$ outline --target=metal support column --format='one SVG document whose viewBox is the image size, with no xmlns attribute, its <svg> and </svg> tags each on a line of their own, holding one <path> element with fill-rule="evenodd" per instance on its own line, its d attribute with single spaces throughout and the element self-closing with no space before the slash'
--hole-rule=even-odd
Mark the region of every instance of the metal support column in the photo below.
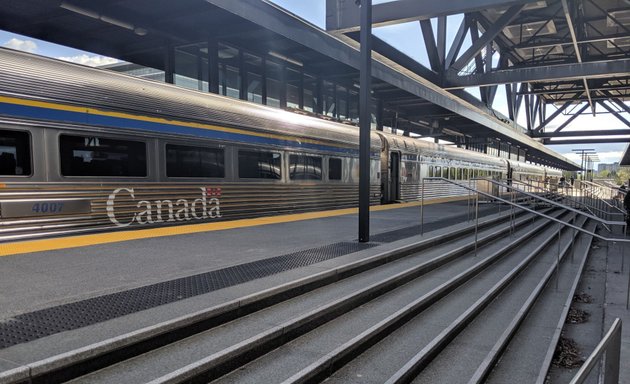
<svg viewBox="0 0 630 384">
<path fill-rule="evenodd" d="M 210 93 L 219 94 L 219 69 L 218 42 L 216 39 L 210 38 L 208 41 L 208 69 L 209 89 L 208 87 Z"/>
<path fill-rule="evenodd" d="M 175 67 L 175 49 L 173 45 L 170 44 L 165 47 L 164 64 L 165 82 L 170 84 L 174 84 L 174 80 L 175 76 L 174 77 Z"/>
<path fill-rule="evenodd" d="M 245 66 L 244 54 L 242 49 L 240 49 L 238 58 L 239 76 L 240 81 L 239 86 L 239 99 L 244 100 L 248 100 L 248 75 Z"/>
<path fill-rule="evenodd" d="M 267 59 L 264 57 L 262 57 L 261 70 L 262 75 L 261 80 L 261 92 L 262 104 L 267 105 L 268 101 L 268 95 L 267 74 Z"/>
<path fill-rule="evenodd" d="M 370 109 L 371 105 L 371 31 L 372 9 L 372 0 L 360 0 L 360 18 L 361 22 L 360 39 L 360 43 L 361 47 L 360 52 L 361 59 L 360 70 L 360 103 L 359 107 L 360 117 L 360 164 L 359 187 L 359 242 L 369 242 L 369 209 L 370 177 L 370 147 L 371 113 Z"/>
</svg>

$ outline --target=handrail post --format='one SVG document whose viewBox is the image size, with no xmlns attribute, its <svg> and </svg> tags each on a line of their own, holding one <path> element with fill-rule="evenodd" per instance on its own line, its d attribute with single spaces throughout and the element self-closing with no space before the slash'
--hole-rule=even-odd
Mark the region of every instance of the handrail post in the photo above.
<svg viewBox="0 0 630 384">
<path fill-rule="evenodd" d="M 604 371 L 603 384 L 617 384 L 619 380 L 620 352 L 621 346 L 622 324 L 620 319 L 616 318 L 612 325 L 587 359 L 582 365 L 576 374 L 570 382 L 570 384 L 581 384 L 585 382 L 589 374 L 605 353 L 605 360 L 603 365 Z"/>
<path fill-rule="evenodd" d="M 514 204 L 515 199 L 514 194 L 515 196 L 515 190 L 512 188 L 510 195 L 511 197 L 511 203 L 512 203 L 510 207 L 510 234 L 512 235 L 514 231 Z"/>
<path fill-rule="evenodd" d="M 574 263 L 575 246 L 576 236 L 576 230 L 574 227 L 572 231 L 571 246 L 571 263 Z M 577 223 L 577 216 L 573 216 L 572 221 L 571 219 L 571 224 L 575 226 Z"/>
<path fill-rule="evenodd" d="M 477 256 L 478 238 L 479 209 L 479 195 L 480 194 L 476 193 L 475 210 L 475 222 L 476 220 L 475 227 L 475 249 L 474 247 L 475 253 L 475 257 Z"/>
<path fill-rule="evenodd" d="M 421 223 L 420 227 L 421 231 L 421 235 L 423 235 L 423 224 L 424 220 L 423 219 L 424 207 L 424 203 L 425 183 L 425 178 L 422 178 L 422 184 L 421 189 L 422 187 L 421 196 L 421 214 L 420 212 L 421 218 Z"/>
<path fill-rule="evenodd" d="M 627 240 L 627 223 L 624 223 L 623 228 L 623 235 L 625 240 Z M 624 270 L 624 261 L 623 261 L 625 258 L 625 247 L 622 247 L 622 273 Z"/>
<path fill-rule="evenodd" d="M 617 384 L 619 381 L 619 375 L 621 340 L 621 324 L 619 325 L 619 331 L 612 335 L 611 341 L 606 350 L 605 356 L 604 369 L 604 379 L 603 384 Z"/>
<path fill-rule="evenodd" d="M 559 281 L 559 269 L 560 263 L 561 243 L 561 233 L 562 227 L 561 223 L 558 223 L 558 243 L 557 250 L 556 271 L 556 280 L 555 284 L 556 290 L 558 289 Z"/>
<path fill-rule="evenodd" d="M 472 210 L 471 201 L 471 193 L 472 195 L 471 186 L 471 178 L 469 178 L 468 181 L 469 190 L 468 190 L 467 213 L 467 221 L 470 221 L 471 219 L 471 208 Z"/>
</svg>

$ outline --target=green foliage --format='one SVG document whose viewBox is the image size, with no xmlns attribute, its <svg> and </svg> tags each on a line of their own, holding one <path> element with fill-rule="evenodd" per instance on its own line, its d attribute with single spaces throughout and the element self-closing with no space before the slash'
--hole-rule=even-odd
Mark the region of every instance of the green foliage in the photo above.
<svg viewBox="0 0 630 384">
<path fill-rule="evenodd" d="M 615 179 L 618 184 L 628 183 L 628 181 L 630 178 L 630 168 L 626 167 L 623 167 L 619 169 L 619 170 L 616 174 L 616 175 Z"/>
</svg>

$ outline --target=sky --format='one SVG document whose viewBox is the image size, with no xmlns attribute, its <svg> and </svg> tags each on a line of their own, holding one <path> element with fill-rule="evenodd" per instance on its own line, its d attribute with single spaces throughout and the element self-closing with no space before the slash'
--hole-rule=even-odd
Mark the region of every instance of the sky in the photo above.
<svg viewBox="0 0 630 384">
<path fill-rule="evenodd" d="M 86 52 L 7 32 L 0 30 L 0 45 L 6 47 L 57 58 L 86 65 L 95 66 L 110 64 L 118 60 Z M 373 29 L 373 34 L 387 42 L 425 66 L 429 66 L 428 59 L 420 28 L 419 23 L 413 22 Z M 326 0 L 270 0 L 321 29 L 325 29 Z M 572 149 L 593 149 L 597 151 L 601 163 L 610 163 L 619 161 L 626 147 L 624 143 L 616 144 L 591 144 L 549 145 L 548 147 L 579 164 L 581 159 Z M 628 127 L 616 118 L 610 114 L 599 114 L 595 117 L 589 114 L 577 118 L 563 131 L 602 129 L 623 129 Z M 447 49 L 453 39 L 461 20 L 461 15 L 448 16 L 447 25 Z M 507 108 L 503 87 L 499 87 L 494 107 L 498 111 L 507 115 Z M 561 125 L 570 116 L 560 115 L 547 127 L 553 129 Z M 518 123 L 525 126 L 524 113 L 521 113 Z M 383 3 L 393 0 L 373 0 L 373 4 Z M 462 51 L 470 44 L 469 38 L 464 44 Z M 554 111 L 553 107 L 547 110 L 547 115 L 551 115 Z M 474 95 L 479 95 L 477 90 L 468 90 Z M 434 33 L 436 26 L 433 19 Z"/>
</svg>

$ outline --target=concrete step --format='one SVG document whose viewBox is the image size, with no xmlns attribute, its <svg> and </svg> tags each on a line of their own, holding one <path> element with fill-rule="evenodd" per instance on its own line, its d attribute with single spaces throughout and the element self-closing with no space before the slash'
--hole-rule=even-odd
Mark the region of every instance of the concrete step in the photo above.
<svg viewBox="0 0 630 384">
<path fill-rule="evenodd" d="M 343 365 L 344 361 L 352 358 L 362 350 L 383 339 L 393 340 L 388 349 L 380 349 L 382 341 L 369 351 L 378 350 L 373 357 L 363 362 L 363 354 L 352 361 L 329 379 L 338 382 L 356 382 L 381 383 L 389 377 L 384 373 L 397 367 L 396 362 L 403 363 L 404 348 L 411 348 L 410 352 L 415 351 L 415 347 L 439 334 L 447 323 L 460 315 L 462 309 L 477 297 L 483 294 L 499 275 L 496 271 L 512 267 L 518 260 L 518 255 L 507 255 L 488 265 L 473 278 L 465 282 L 447 296 L 442 298 L 420 313 L 404 326 L 404 320 L 393 326 L 393 319 L 415 300 L 422 300 L 426 294 L 421 288 L 424 281 L 417 281 L 388 294 L 321 327 L 314 332 L 278 349 L 238 371 L 217 382 L 221 383 L 244 382 L 254 382 L 258 379 L 267 382 L 297 382 L 310 381 L 313 377 L 320 379 L 331 369 Z M 399 338 L 401 329 L 408 329 L 408 325 L 418 321 L 423 324 L 421 332 Z M 290 371 L 299 370 L 289 378 L 286 371 L 282 380 L 273 379 L 270 375 L 281 371 L 280 367 L 286 367 L 286 359 L 291 359 Z M 437 287 L 452 278 L 452 271 L 443 271 L 433 283 Z M 300 357 L 306 355 L 305 351 L 317 351 L 322 357 L 310 365 L 308 359 Z M 393 334 L 388 336 L 387 326 L 392 328 Z M 397 331 L 394 326 L 402 326 Z M 343 372 L 348 367 L 353 367 Z"/>
<path fill-rule="evenodd" d="M 371 299 L 399 286 L 423 274 L 431 273 L 446 262 L 461 259 L 461 255 L 475 248 L 470 235 L 463 245 L 459 242 L 444 245 L 428 253 L 424 252 L 347 279 L 332 286 L 324 287 L 275 306 L 179 342 L 78 379 L 77 382 L 143 382 L 153 378 L 157 382 L 175 382 L 196 376 L 200 371 L 206 371 L 205 377 L 213 377 L 254 357 L 263 350 L 270 349 L 318 326 L 341 314 L 367 302 Z M 493 241 L 502 236 L 509 238 L 509 225 L 504 225 L 501 233 L 492 228 L 478 233 L 480 242 Z M 529 225 L 532 219 L 526 218 L 519 221 L 523 225 Z M 432 281 L 443 281 L 440 276 Z M 448 293 L 448 286 L 441 294 Z"/>
<path fill-rule="evenodd" d="M 512 254 L 511 262 L 494 266 L 450 295 L 439 303 L 417 317 L 331 376 L 332 382 L 410 382 L 420 372 L 417 382 L 439 383 L 468 381 L 485 355 L 482 351 L 492 346 L 486 334 L 473 332 L 467 342 L 457 342 L 466 338 L 458 332 L 468 333 L 468 327 L 477 324 L 490 330 L 503 332 L 510 319 L 506 308 L 496 311 L 499 315 L 487 317 L 486 313 L 494 307 L 516 287 L 525 284 L 526 289 L 515 289 L 519 294 L 526 297 L 531 291 L 527 288 L 537 280 L 530 275 L 537 275 L 546 270 L 555 258 L 538 252 L 532 252 L 534 248 L 542 248 L 544 239 L 554 232 L 553 228 L 536 239 L 524 244 Z M 509 304 L 522 304 L 523 299 L 517 301 L 507 300 Z M 362 381 L 364 377 L 370 380 Z"/>
<path fill-rule="evenodd" d="M 541 295 L 528 312 L 510 338 L 501 348 L 500 361 L 496 355 L 483 374 L 479 376 L 477 382 L 498 383 L 503 383 L 507 380 L 512 383 L 544 383 L 550 368 L 555 349 L 562 330 L 587 258 L 589 253 L 592 237 L 584 234 L 579 234 L 572 244 L 574 248 L 569 250 L 560 266 L 559 273 L 551 277 L 551 281 L 544 287 Z M 586 223 L 585 230 L 595 231 L 595 223 Z"/>
<path fill-rule="evenodd" d="M 384 337 L 390 332 L 404 323 L 406 318 L 422 311 L 423 307 L 418 305 L 439 292 L 441 287 L 457 282 L 458 288 L 447 296 L 439 296 L 440 300 L 425 308 L 419 316 L 432 311 L 439 317 L 447 316 L 443 310 L 434 310 L 437 306 L 450 312 L 459 310 L 457 305 L 444 306 L 442 302 L 454 299 L 460 300 L 467 294 L 475 294 L 484 290 L 481 286 L 489 281 L 483 277 L 493 275 L 489 271 L 514 262 L 515 258 L 511 255 L 502 255 L 494 257 L 492 250 L 484 248 L 483 253 L 476 258 L 471 255 L 465 256 L 469 259 L 479 259 L 478 265 L 472 266 L 477 274 L 466 281 L 459 280 L 457 276 L 464 274 L 444 267 L 432 275 L 427 275 L 379 298 L 332 321 L 288 344 L 279 348 L 240 370 L 217 381 L 217 383 L 240 383 L 296 381 L 300 382 L 322 377 L 331 367 L 342 363 L 370 345 Z M 382 382 L 375 374 L 355 376 L 351 378 L 344 377 L 342 381 Z M 502 242 L 513 242 L 506 248 L 513 248 L 513 244 L 524 240 L 517 238 L 507 238 Z M 462 286 L 476 287 L 466 291 L 464 295 L 456 294 L 462 290 Z M 441 327 L 434 325 L 438 322 L 432 322 L 434 331 L 438 332 Z M 312 363 L 314 355 L 320 357 Z"/>
<path fill-rule="evenodd" d="M 539 310 L 542 299 L 548 304 L 544 312 L 561 312 L 565 304 L 568 287 L 558 287 L 559 292 L 564 288 L 560 300 L 555 296 L 556 302 L 549 303 L 549 294 L 555 291 L 555 280 L 558 276 L 555 268 L 558 249 L 556 237 L 552 246 L 547 249 L 536 264 L 532 264 L 525 270 L 473 321 L 455 338 L 448 345 L 413 381 L 415 383 L 432 382 L 428 379 L 439 375 L 442 381 L 452 383 L 478 383 L 485 382 L 487 375 L 499 359 L 509 377 L 508 383 L 518 382 L 508 374 L 518 369 L 523 373 L 524 360 L 532 357 L 525 354 L 537 350 L 544 357 L 549 347 L 549 341 L 541 340 L 535 330 L 531 333 L 521 327 L 525 319 L 529 317 L 534 306 Z M 563 258 L 560 265 L 559 276 L 563 281 L 568 277 L 575 281 L 576 268 L 570 268 L 570 258 L 567 254 L 571 242 L 570 233 L 561 238 Z M 529 339 L 531 350 L 521 349 L 520 345 L 510 343 L 516 332 L 523 332 L 523 338 Z M 508 344 L 512 345 L 516 350 L 514 365 L 504 364 L 503 353 Z M 522 378 L 524 383 L 531 383 L 536 381 L 539 369 Z M 558 317 L 553 318 L 551 314 L 546 320 L 550 329 L 556 325 Z M 467 358 L 460 364 L 456 364 L 455 356 L 463 354 Z"/>
<path fill-rule="evenodd" d="M 358 254 L 367 253 L 367 257 L 348 257 L 339 262 L 324 263 L 326 267 L 316 268 L 315 273 L 292 280 L 282 279 L 282 284 L 248 294 L 188 315 L 178 317 L 123 334 L 108 338 L 70 350 L 54 347 L 46 348 L 46 338 L 32 342 L 43 347 L 36 350 L 51 350 L 54 354 L 36 353 L 40 357 L 30 358 L 24 355 L 24 351 L 29 349 L 29 345 L 23 344 L 2 351 L 4 356 L 18 355 L 19 361 L 23 361 L 24 369 L 17 369 L 0 372 L 0 382 L 5 383 L 20 382 L 32 377 L 49 382 L 60 382 L 145 352 L 241 316 L 323 286 L 400 259 L 419 251 L 429 250 L 434 246 L 455 242 L 463 236 L 471 237 L 474 232 L 474 224 L 462 223 L 449 230 L 441 230 L 427 234 L 413 243 L 407 241 L 384 246 L 382 251 L 362 252 Z M 479 237 L 483 242 L 485 228 L 509 221 L 508 214 L 479 219 Z M 463 252 L 472 248 L 469 243 Z M 450 255 L 438 263 L 448 261 Z M 74 331 L 65 336 L 72 338 Z M 492 241 L 493 237 L 488 237 L 486 241 Z M 301 276 L 292 272 L 291 276 Z M 124 320 L 116 318 L 116 322 Z"/>
</svg>

